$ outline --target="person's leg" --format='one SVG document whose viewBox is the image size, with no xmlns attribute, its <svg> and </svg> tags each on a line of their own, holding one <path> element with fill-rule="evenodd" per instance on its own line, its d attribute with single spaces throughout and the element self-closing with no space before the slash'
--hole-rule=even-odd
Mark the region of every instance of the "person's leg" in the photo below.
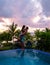
<svg viewBox="0 0 50 65">
<path fill-rule="evenodd" d="M 22 51 L 24 48 L 24 43 L 22 41 L 20 44 Z"/>
<path fill-rule="evenodd" d="M 24 43 L 21 44 L 21 49 L 24 49 Z"/>
</svg>

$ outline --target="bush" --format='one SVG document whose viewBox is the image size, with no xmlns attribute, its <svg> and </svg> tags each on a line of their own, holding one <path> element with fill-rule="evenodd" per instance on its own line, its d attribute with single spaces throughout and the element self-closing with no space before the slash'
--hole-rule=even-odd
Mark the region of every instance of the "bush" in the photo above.
<svg viewBox="0 0 50 65">
<path fill-rule="evenodd" d="M 12 46 L 6 46 L 8 47 L 4 47 L 0 48 L 0 51 L 7 50 L 13 49 Z"/>
<path fill-rule="evenodd" d="M 3 45 L 4 47 L 8 46 L 12 46 L 14 44 L 10 43 L 4 43 Z"/>
</svg>

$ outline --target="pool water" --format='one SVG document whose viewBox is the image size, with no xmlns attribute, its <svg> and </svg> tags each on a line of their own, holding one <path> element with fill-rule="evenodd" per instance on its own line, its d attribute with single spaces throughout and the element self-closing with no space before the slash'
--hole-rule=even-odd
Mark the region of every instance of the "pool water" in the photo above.
<svg viewBox="0 0 50 65">
<path fill-rule="evenodd" d="M 4 51 L 0 51 L 0 65 L 50 65 L 50 54 L 48 53 L 37 50 L 29 49 L 22 50 L 20 49 L 15 49 L 17 50 L 12 50 Z"/>
</svg>

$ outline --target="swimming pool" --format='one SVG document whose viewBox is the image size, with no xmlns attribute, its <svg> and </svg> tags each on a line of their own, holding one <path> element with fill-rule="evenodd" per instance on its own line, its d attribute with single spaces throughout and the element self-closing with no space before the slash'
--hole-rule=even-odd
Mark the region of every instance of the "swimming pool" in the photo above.
<svg viewBox="0 0 50 65">
<path fill-rule="evenodd" d="M 50 54 L 48 53 L 37 50 L 29 49 L 25 49 L 24 51 L 20 49 L 15 49 L 17 50 L 12 50 L 4 51 L 0 51 L 0 65 L 50 65 Z"/>
</svg>

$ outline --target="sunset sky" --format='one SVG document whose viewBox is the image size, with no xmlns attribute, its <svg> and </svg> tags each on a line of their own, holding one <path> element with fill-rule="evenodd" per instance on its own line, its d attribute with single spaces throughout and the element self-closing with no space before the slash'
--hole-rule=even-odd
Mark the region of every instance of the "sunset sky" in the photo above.
<svg viewBox="0 0 50 65">
<path fill-rule="evenodd" d="M 0 31 L 6 30 L 7 29 L 6 25 L 8 25 L 12 24 L 13 20 L 15 24 L 18 24 L 18 28 L 22 27 L 23 23 L 24 24 L 29 27 L 29 31 L 32 32 L 34 31 L 32 30 L 39 29 L 40 27 L 41 30 L 47 27 L 50 28 L 50 0 L 0 0 Z"/>
</svg>

